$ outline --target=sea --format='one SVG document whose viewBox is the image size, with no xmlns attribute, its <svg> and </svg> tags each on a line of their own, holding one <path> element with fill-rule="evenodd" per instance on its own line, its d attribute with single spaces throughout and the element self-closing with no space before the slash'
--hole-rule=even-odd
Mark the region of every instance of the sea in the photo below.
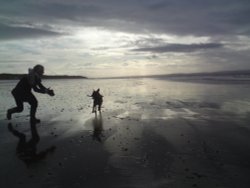
<svg viewBox="0 0 250 188">
<path fill-rule="evenodd" d="M 162 119 L 181 118 L 214 118 L 218 119 L 232 118 L 240 120 L 244 124 L 248 125 L 250 118 L 250 80 L 211 78 L 207 79 L 201 78 L 189 79 L 191 78 L 178 78 L 172 79 L 161 77 L 152 77 L 150 78 L 135 78 L 103 79 L 59 79 L 43 80 L 43 85 L 54 90 L 56 96 L 52 97 L 48 95 L 33 92 L 39 101 L 38 112 L 36 112 L 42 116 L 50 115 L 51 117 L 60 115 L 62 116 L 72 114 L 87 114 L 91 113 L 92 107 L 92 98 L 88 96 L 95 90 L 99 88 L 104 100 L 102 108 L 102 111 L 117 112 L 119 111 L 124 112 L 119 116 L 128 116 L 136 113 L 139 119 L 156 118 Z M 15 106 L 15 102 L 11 92 L 19 80 L 0 80 L 0 96 L 1 100 L 0 109 L 0 119 L 6 119 L 6 110 Z M 25 103 L 24 112 L 15 117 L 29 116 L 29 105 Z"/>
</svg>

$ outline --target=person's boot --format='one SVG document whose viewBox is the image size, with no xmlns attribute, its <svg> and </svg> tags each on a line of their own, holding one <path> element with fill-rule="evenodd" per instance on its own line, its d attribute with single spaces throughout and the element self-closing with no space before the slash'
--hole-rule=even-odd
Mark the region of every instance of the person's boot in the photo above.
<svg viewBox="0 0 250 188">
<path fill-rule="evenodd" d="M 36 108 L 37 110 L 36 106 L 31 106 L 30 113 L 30 122 L 33 123 L 40 123 L 40 119 L 38 119 L 34 116 L 36 116 Z"/>
<path fill-rule="evenodd" d="M 10 108 L 8 111 L 7 109 L 7 113 L 6 116 L 8 120 L 11 120 L 11 116 L 12 114 Z"/>
<path fill-rule="evenodd" d="M 31 123 L 40 123 L 41 122 L 40 119 L 34 118 L 36 117 L 31 117 L 30 119 Z"/>
</svg>

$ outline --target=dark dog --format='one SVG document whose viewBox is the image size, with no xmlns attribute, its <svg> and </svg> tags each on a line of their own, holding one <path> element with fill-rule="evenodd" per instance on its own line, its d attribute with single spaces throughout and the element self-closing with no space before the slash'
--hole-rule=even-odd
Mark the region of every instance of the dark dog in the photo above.
<svg viewBox="0 0 250 188">
<path fill-rule="evenodd" d="M 89 96 L 93 98 L 93 104 L 92 113 L 96 112 L 96 108 L 98 105 L 98 111 L 101 111 L 101 107 L 103 102 L 103 96 L 99 93 L 100 89 L 95 90 L 97 91 L 94 90 L 91 96 Z"/>
</svg>

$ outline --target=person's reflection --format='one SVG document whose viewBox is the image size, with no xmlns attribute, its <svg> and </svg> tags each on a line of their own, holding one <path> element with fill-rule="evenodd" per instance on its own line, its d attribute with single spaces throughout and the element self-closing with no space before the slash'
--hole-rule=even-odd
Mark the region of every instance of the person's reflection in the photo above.
<svg viewBox="0 0 250 188">
<path fill-rule="evenodd" d="M 54 151 L 56 147 L 54 146 L 49 147 L 43 151 L 37 152 L 37 145 L 40 140 L 40 139 L 39 135 L 37 131 L 36 124 L 33 122 L 32 121 L 30 125 L 31 127 L 31 139 L 27 141 L 26 139 L 26 135 L 14 129 L 11 123 L 8 124 L 8 128 L 11 133 L 15 136 L 19 138 L 18 145 L 17 143 L 16 153 L 19 159 L 23 161 L 27 166 L 31 164 L 32 163 L 37 162 L 43 159 L 47 156 L 48 153 L 54 152 Z"/>
<path fill-rule="evenodd" d="M 103 132 L 103 126 L 102 115 L 103 114 L 99 113 L 99 118 L 96 112 L 95 114 L 95 118 L 93 120 L 93 133 L 92 137 L 93 135 L 93 140 L 96 140 L 100 142 L 102 141 L 102 138 L 100 137 L 103 137 L 102 130 Z"/>
</svg>

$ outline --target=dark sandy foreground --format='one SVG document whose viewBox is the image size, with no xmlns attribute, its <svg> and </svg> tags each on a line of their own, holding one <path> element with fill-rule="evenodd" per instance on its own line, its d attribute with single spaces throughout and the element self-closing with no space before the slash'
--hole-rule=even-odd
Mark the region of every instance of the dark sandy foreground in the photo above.
<svg viewBox="0 0 250 188">
<path fill-rule="evenodd" d="M 101 114 L 76 115 L 69 117 L 62 116 L 54 117 L 50 115 L 43 117 L 42 122 L 32 127 L 32 131 L 27 117 L 22 116 L 15 118 L 11 121 L 1 120 L 0 133 L 1 148 L 0 153 L 0 187 L 8 188 L 17 187 L 33 188 L 46 187 L 66 187 L 100 187 L 115 188 L 122 187 L 126 188 L 151 187 L 161 188 L 170 187 L 194 187 L 211 188 L 215 187 L 226 188 L 248 188 L 250 184 L 250 131 L 242 122 L 232 119 L 211 117 L 187 118 L 178 117 L 161 119 L 156 117 L 144 118 L 141 112 L 136 110 L 128 112 L 121 110 L 116 111 L 105 111 Z M 14 135 L 15 130 L 27 137 L 25 141 Z M 17 151 L 17 146 L 21 141 L 22 147 Z M 30 135 L 33 130 L 33 137 Z"/>
</svg>

